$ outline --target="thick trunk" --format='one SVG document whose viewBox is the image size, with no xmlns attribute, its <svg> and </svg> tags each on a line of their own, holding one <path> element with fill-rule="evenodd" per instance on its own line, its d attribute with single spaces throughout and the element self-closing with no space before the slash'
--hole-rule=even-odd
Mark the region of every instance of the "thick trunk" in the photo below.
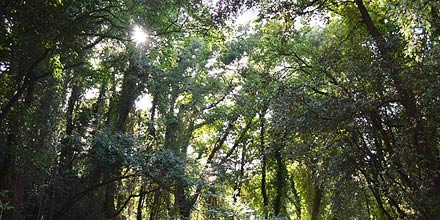
<svg viewBox="0 0 440 220">
<path fill-rule="evenodd" d="M 107 115 L 107 123 L 112 126 L 115 131 L 121 133 L 126 132 L 126 125 L 129 114 L 133 106 L 138 94 L 137 90 L 138 88 L 138 78 L 136 77 L 137 73 L 136 74 L 137 69 L 130 64 L 128 71 L 124 76 L 122 87 L 119 97 L 119 99 L 110 101 L 110 106 Z M 102 213 L 105 219 L 111 219 L 119 217 L 115 207 L 115 200 L 117 193 L 116 191 L 118 182 L 111 182 L 105 187 L 103 200 Z M 116 162 L 107 167 L 103 170 L 98 168 L 93 171 L 97 174 L 93 178 L 97 180 L 100 178 L 105 181 L 117 175 L 120 175 L 120 171 L 122 166 L 119 162 Z M 112 101 L 117 101 L 115 106 Z"/>
<path fill-rule="evenodd" d="M 103 82 L 101 86 L 97 101 L 96 102 L 94 105 L 93 110 L 94 119 L 95 119 L 93 123 L 94 127 L 98 129 L 101 123 L 102 117 L 102 111 L 105 100 L 105 96 L 107 91 L 107 82 Z"/>
<path fill-rule="evenodd" d="M 286 195 L 285 192 L 286 179 L 285 181 L 286 173 L 286 169 L 281 153 L 281 149 L 279 148 L 275 150 L 275 155 L 274 155 L 276 163 L 276 169 L 275 190 L 276 192 L 273 204 L 274 210 L 274 216 L 278 216 L 282 215 L 285 208 L 284 205 L 284 200 Z"/>
<path fill-rule="evenodd" d="M 159 216 L 160 211 L 161 201 L 162 193 L 159 188 L 159 190 L 155 191 L 154 194 L 153 199 L 153 203 L 151 204 L 151 208 L 150 213 L 149 220 L 160 220 L 160 214 Z"/>
<path fill-rule="evenodd" d="M 118 110 L 116 114 L 117 116 L 114 122 L 114 127 L 116 131 L 122 133 L 126 132 L 126 126 L 128 117 L 131 110 L 138 95 L 139 81 L 138 75 L 140 70 L 133 64 L 130 64 L 128 71 L 125 75 L 123 81 L 122 89 L 119 97 L 118 104 Z M 116 182 L 112 182 L 106 187 L 104 203 L 104 213 L 107 218 L 113 217 L 115 213 L 115 206 L 114 202 L 116 193 Z M 118 163 L 112 165 L 111 171 L 112 172 L 104 175 L 105 176 L 120 175 L 120 170 L 122 165 Z"/>
<path fill-rule="evenodd" d="M 123 132 L 125 131 L 125 125 L 129 115 L 130 111 L 133 107 L 135 101 L 137 97 L 137 86 L 138 78 L 131 74 L 127 74 L 124 78 L 123 86 L 120 97 L 119 103 L 118 118 L 115 126 L 116 130 Z"/>
<path fill-rule="evenodd" d="M 107 185 L 105 189 L 104 204 L 103 209 L 104 215 L 106 218 L 107 219 L 112 219 L 113 215 L 114 217 L 115 209 L 115 205 L 114 201 L 115 197 L 116 184 L 113 182 Z"/>
<path fill-rule="evenodd" d="M 3 212 L 3 219 L 15 219 L 20 220 L 24 219 L 23 212 L 24 205 L 25 201 L 26 173 L 23 168 L 18 159 L 14 158 L 11 162 L 12 167 L 8 171 L 8 175 L 4 176 L 7 183 L 6 188 L 0 188 L 9 190 L 8 197 L 6 197 L 6 202 L 9 202 L 12 207 L 15 207 L 11 210 Z M 7 181 L 5 177 L 8 177 Z"/>
<path fill-rule="evenodd" d="M 117 96 L 116 83 L 117 85 L 116 78 L 116 74 L 115 71 L 112 75 L 111 82 L 111 87 L 110 89 L 111 93 L 111 97 L 110 97 L 108 109 L 106 113 L 106 118 L 105 120 L 106 124 L 111 124 L 113 119 L 114 119 L 114 110 L 116 106 Z"/>
<path fill-rule="evenodd" d="M 157 141 L 156 132 L 154 125 L 155 125 L 155 118 L 157 106 L 158 100 L 158 94 L 155 94 L 153 97 L 151 110 L 150 113 L 150 118 L 148 124 L 148 131 L 151 137 L 153 137 L 154 140 Z"/>
<path fill-rule="evenodd" d="M 322 186 L 314 184 L 314 194 L 312 206 L 311 213 L 311 220 L 318 220 L 319 218 L 319 213 L 324 190 L 323 190 Z"/>
<path fill-rule="evenodd" d="M 185 190 L 182 184 L 177 182 L 176 187 L 175 197 L 181 220 L 189 220 L 190 213 L 192 208 L 188 198 L 186 198 L 185 194 Z"/>
<path fill-rule="evenodd" d="M 175 105 L 176 99 L 178 95 L 177 91 L 171 91 L 170 103 L 168 112 L 167 113 L 167 118 L 164 144 L 165 148 L 169 149 L 176 155 L 182 157 L 182 159 L 186 157 L 186 145 L 185 140 L 190 140 L 184 136 L 188 135 L 183 128 L 182 109 L 176 115 L 175 110 Z M 184 180 L 176 179 L 175 184 L 175 190 L 174 194 L 175 200 L 175 205 L 177 209 L 182 220 L 188 220 L 190 215 L 191 209 L 193 204 L 190 196 L 186 196 L 185 189 Z M 180 170 L 181 175 L 185 174 L 185 170 Z"/>
</svg>

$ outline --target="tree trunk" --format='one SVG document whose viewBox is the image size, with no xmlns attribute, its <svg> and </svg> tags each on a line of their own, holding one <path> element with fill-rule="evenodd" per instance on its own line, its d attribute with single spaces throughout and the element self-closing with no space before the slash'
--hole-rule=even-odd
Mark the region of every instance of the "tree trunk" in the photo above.
<svg viewBox="0 0 440 220">
<path fill-rule="evenodd" d="M 145 195 L 144 188 L 144 184 L 142 180 L 140 183 L 141 184 L 141 188 L 139 192 L 139 197 L 137 206 L 136 219 L 137 220 L 142 220 L 143 214 L 143 208 Z"/>
<path fill-rule="evenodd" d="M 97 101 L 96 102 L 94 105 L 93 110 L 94 120 L 93 124 L 96 129 L 100 129 L 99 128 L 101 124 L 102 116 L 103 113 L 100 111 L 102 111 L 105 100 L 105 96 L 107 91 L 108 82 L 103 82 L 101 85 L 101 86 Z"/>
<path fill-rule="evenodd" d="M 147 125 L 148 127 L 148 132 L 152 138 L 156 141 L 157 141 L 156 131 L 154 126 L 155 124 L 155 117 L 157 108 L 158 100 L 158 94 L 154 94 L 153 96 L 152 105 L 150 112 L 150 118 Z"/>
<path fill-rule="evenodd" d="M 133 107 L 135 101 L 137 97 L 137 86 L 138 78 L 131 74 L 127 74 L 125 75 L 124 80 L 119 102 L 118 117 L 115 127 L 117 131 L 124 132 L 125 130 L 125 125 L 129 115 L 130 111 Z"/>
<path fill-rule="evenodd" d="M 293 196 L 293 201 L 295 208 L 296 214 L 298 219 L 301 219 L 302 212 L 301 211 L 301 199 L 298 191 L 295 185 L 294 177 L 292 176 L 290 179 L 290 184 Z"/>
<path fill-rule="evenodd" d="M 189 203 L 189 199 L 186 198 L 185 194 L 185 190 L 182 184 L 183 183 L 178 182 L 176 185 L 175 200 L 176 198 L 177 206 L 179 211 L 180 217 L 181 220 L 189 220 L 191 209 L 192 208 L 190 202 Z"/>
<path fill-rule="evenodd" d="M 116 190 L 116 184 L 113 182 L 107 185 L 105 189 L 104 204 L 103 209 L 104 215 L 106 218 L 107 219 L 112 219 L 114 215 L 116 209 L 115 208 L 115 204 L 114 202 Z"/>
<path fill-rule="evenodd" d="M 116 132 L 122 133 L 126 132 L 126 128 L 125 128 L 129 114 L 131 110 L 138 95 L 138 83 L 139 79 L 137 76 L 139 71 L 135 65 L 130 63 L 129 67 L 126 74 L 124 76 L 122 88 L 119 97 L 117 104 L 117 109 L 114 109 L 110 106 L 108 114 L 108 123 L 113 126 Z M 116 212 L 115 205 L 115 199 L 117 183 L 115 182 L 110 182 L 105 189 L 103 207 L 103 215 L 108 219 L 113 218 Z M 97 172 L 98 175 L 102 175 L 105 181 L 106 180 L 116 175 L 120 175 L 120 170 L 122 165 L 118 163 L 114 163 L 102 174 L 98 171 Z M 113 110 L 117 110 L 116 112 L 112 113 Z M 116 117 L 112 117 L 113 114 Z"/>
<path fill-rule="evenodd" d="M 268 198 L 266 186 L 266 170 L 267 162 L 265 148 L 265 117 L 265 111 L 262 111 L 264 112 L 260 114 L 260 152 L 262 156 L 262 160 L 261 171 L 262 175 L 261 184 L 261 192 L 263 200 L 263 211 L 264 219 L 268 219 Z"/>
<path fill-rule="evenodd" d="M 236 181 L 234 189 L 233 201 L 234 203 L 237 202 L 237 197 L 240 197 L 242 184 L 243 183 L 244 169 L 246 158 L 246 151 L 245 146 L 243 146 L 241 154 L 240 169 L 239 175 Z"/>
<path fill-rule="evenodd" d="M 276 163 L 275 191 L 276 191 L 274 200 L 273 204 L 274 210 L 274 216 L 277 217 L 282 215 L 284 211 L 285 207 L 284 206 L 284 201 L 286 194 L 285 185 L 286 187 L 286 168 L 284 163 L 283 160 L 281 152 L 281 147 L 277 145 L 277 149 L 275 151 L 274 155 Z"/>
<path fill-rule="evenodd" d="M 150 213 L 149 220 L 160 220 L 160 215 L 159 217 L 161 202 L 162 193 L 160 189 L 159 189 L 154 192 L 153 200 L 153 204 L 152 202 L 151 207 Z"/>
<path fill-rule="evenodd" d="M 71 171 L 72 170 L 72 166 L 74 150 L 71 136 L 74 130 L 73 113 L 76 105 L 79 99 L 81 94 L 80 89 L 81 91 L 80 85 L 74 84 L 72 88 L 72 91 L 68 101 L 68 105 L 66 111 L 66 135 L 61 142 L 61 146 L 62 146 L 60 154 L 60 160 L 59 173 L 62 175 Z"/>
<path fill-rule="evenodd" d="M 312 206 L 311 215 L 311 220 L 318 220 L 319 218 L 319 213 L 324 190 L 323 190 L 322 186 L 314 184 L 314 193 Z"/>
</svg>

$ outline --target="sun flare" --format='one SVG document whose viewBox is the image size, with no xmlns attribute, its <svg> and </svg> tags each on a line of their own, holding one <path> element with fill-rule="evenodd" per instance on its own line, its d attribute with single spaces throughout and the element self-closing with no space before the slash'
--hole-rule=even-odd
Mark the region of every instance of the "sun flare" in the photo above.
<svg viewBox="0 0 440 220">
<path fill-rule="evenodd" d="M 143 29 L 143 28 L 139 26 L 135 26 L 132 32 L 132 36 L 131 37 L 132 41 L 136 43 L 136 45 L 140 45 L 146 42 L 147 40 L 148 35 L 147 34 Z"/>
</svg>

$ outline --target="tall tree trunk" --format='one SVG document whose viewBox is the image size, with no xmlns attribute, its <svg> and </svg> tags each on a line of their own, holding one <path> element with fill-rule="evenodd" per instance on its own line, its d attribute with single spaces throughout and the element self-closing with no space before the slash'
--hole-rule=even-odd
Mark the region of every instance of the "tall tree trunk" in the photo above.
<svg viewBox="0 0 440 220">
<path fill-rule="evenodd" d="M 311 220 L 318 220 L 319 218 L 319 213 L 324 190 L 323 190 L 322 186 L 318 183 L 314 183 L 313 186 L 313 193 L 314 193 L 312 206 L 311 215 Z"/>
<path fill-rule="evenodd" d="M 179 211 L 180 217 L 181 220 L 189 220 L 191 209 L 192 208 L 188 198 L 185 195 L 185 189 L 182 183 L 178 182 L 176 185 L 175 200 L 176 198 L 177 206 Z"/>
<path fill-rule="evenodd" d="M 234 203 L 237 202 L 237 197 L 240 197 L 244 174 L 244 169 L 246 158 L 246 151 L 245 146 L 244 144 L 242 150 L 241 154 L 240 169 L 239 175 L 236 181 L 234 189 L 233 201 Z"/>
<path fill-rule="evenodd" d="M 275 197 L 273 203 L 274 212 L 274 216 L 277 217 L 281 215 L 284 208 L 283 205 L 284 207 L 285 189 L 286 182 L 285 179 L 285 166 L 281 153 L 281 149 L 277 147 L 278 149 L 275 150 L 274 155 L 276 163 L 275 192 Z"/>
<path fill-rule="evenodd" d="M 74 85 L 72 87 L 71 95 L 70 95 L 66 112 L 66 133 L 67 135 L 71 135 L 73 131 L 74 127 L 73 120 L 73 114 L 76 104 L 78 101 L 80 97 L 81 93 L 81 89 L 79 83 L 74 83 Z"/>
<path fill-rule="evenodd" d="M 161 201 L 162 193 L 160 189 L 159 189 L 155 191 L 153 197 L 153 203 L 151 204 L 151 208 L 150 213 L 149 220 L 160 220 L 160 211 Z"/>
<path fill-rule="evenodd" d="M 116 184 L 116 183 L 114 182 L 112 182 L 106 185 L 104 197 L 103 208 L 104 215 L 106 219 L 112 219 L 116 210 L 115 205 Z"/>
<path fill-rule="evenodd" d="M 159 95 L 157 93 L 153 95 L 152 106 L 150 112 L 150 118 L 148 122 L 148 131 L 150 135 L 150 137 L 151 135 L 156 142 L 157 140 L 156 131 L 154 126 L 155 124 L 155 119 Z"/>
<path fill-rule="evenodd" d="M 139 197 L 137 207 L 136 216 L 136 220 L 142 220 L 143 218 L 143 209 L 145 197 L 144 186 L 144 184 L 142 180 L 140 183 L 141 184 L 141 188 L 139 192 Z"/>
<path fill-rule="evenodd" d="M 264 219 L 268 219 L 268 198 L 266 186 L 266 169 L 267 163 L 265 141 L 265 117 L 266 111 L 263 111 L 260 115 L 260 152 L 262 156 L 261 173 L 262 173 L 261 186 L 261 192 L 263 200 L 263 211 Z"/>
<path fill-rule="evenodd" d="M 116 130 L 121 132 L 125 132 L 125 125 L 129 115 L 130 111 L 133 107 L 135 101 L 137 97 L 137 83 L 139 79 L 134 75 L 129 73 L 124 77 L 124 80 L 119 102 L 118 107 L 118 115 L 117 120 L 115 126 Z M 136 70 L 132 70 L 130 71 L 134 71 Z"/>
<path fill-rule="evenodd" d="M 107 92 L 108 82 L 103 82 L 101 85 L 97 101 L 96 102 L 94 105 L 93 110 L 94 120 L 93 124 L 96 129 L 98 130 L 100 126 L 102 118 L 102 111 L 105 100 L 105 96 Z"/>
<path fill-rule="evenodd" d="M 74 114 L 74 110 L 79 99 L 81 94 L 81 89 L 79 83 L 75 83 L 72 87 L 71 95 L 68 100 L 68 103 L 66 111 L 66 132 L 65 130 L 66 135 L 61 142 L 61 146 L 62 146 L 60 154 L 60 160 L 59 173 L 62 175 L 71 171 L 72 167 L 73 157 L 74 151 L 74 146 L 73 140 L 71 136 L 73 132 L 74 128 L 74 124 L 73 120 Z"/>
<path fill-rule="evenodd" d="M 293 202 L 295 207 L 295 211 L 298 219 L 301 219 L 302 212 L 301 211 L 301 199 L 298 191 L 295 185 L 294 177 L 292 176 L 290 179 L 290 184 L 293 196 Z"/>
<path fill-rule="evenodd" d="M 9 191 L 8 196 L 6 200 L 14 209 L 7 211 L 2 214 L 4 219 L 24 220 L 23 211 L 25 200 L 25 191 L 27 180 L 27 175 L 30 173 L 26 173 L 27 168 L 24 168 L 24 164 L 19 159 L 15 158 L 11 161 L 11 165 L 13 165 L 13 170 L 12 167 L 8 170 L 9 174 L 3 177 L 7 182 L 6 188 L 0 188 L 3 189 L 8 189 Z"/>
<path fill-rule="evenodd" d="M 138 95 L 140 85 L 138 76 L 140 71 L 135 64 L 130 63 L 130 65 L 123 79 L 123 83 L 118 102 L 117 107 L 117 111 L 115 115 L 116 116 L 114 121 L 110 120 L 112 118 L 108 116 L 109 121 L 113 127 L 116 131 L 122 133 L 126 132 L 126 123 L 130 112 Z M 116 182 L 112 182 L 107 185 L 105 192 L 103 211 L 105 216 L 108 218 L 112 217 L 115 213 L 115 206 L 114 202 L 116 193 Z M 115 163 L 103 175 L 105 180 L 114 176 L 120 175 L 121 169 L 122 164 Z M 113 114 L 110 111 L 109 116 Z M 113 110 L 110 107 L 109 111 Z"/>
<path fill-rule="evenodd" d="M 169 109 L 168 108 L 167 117 L 164 145 L 166 149 L 170 149 L 173 153 L 179 156 L 185 157 L 187 155 L 183 155 L 181 147 L 182 143 L 179 143 L 179 139 L 183 139 L 179 136 L 184 136 L 184 132 L 182 127 L 181 114 L 175 114 L 175 103 L 178 93 L 176 90 L 172 90 L 171 93 Z M 191 208 L 189 200 L 190 198 L 185 195 L 185 188 L 184 184 L 181 180 L 177 179 L 175 182 L 175 190 L 174 194 L 175 200 L 175 205 L 179 213 L 181 219 L 185 220 L 189 219 Z M 184 175 L 184 170 L 179 171 Z"/>
<path fill-rule="evenodd" d="M 112 123 L 112 119 L 114 119 L 114 113 L 117 102 L 116 103 L 117 99 L 118 96 L 116 88 L 117 83 L 116 80 L 116 74 L 114 71 L 111 78 L 111 89 L 110 87 L 111 94 L 109 102 L 108 110 L 107 110 L 105 123 L 107 124 L 111 124 Z"/>
</svg>

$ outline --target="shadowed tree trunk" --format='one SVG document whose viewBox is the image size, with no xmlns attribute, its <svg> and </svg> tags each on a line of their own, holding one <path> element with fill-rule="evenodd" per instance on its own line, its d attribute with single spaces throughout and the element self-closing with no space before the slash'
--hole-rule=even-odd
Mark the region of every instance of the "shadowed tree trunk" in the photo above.
<svg viewBox="0 0 440 220">
<path fill-rule="evenodd" d="M 131 54 L 130 63 L 126 73 L 124 76 L 123 81 L 122 87 L 118 101 L 117 108 L 115 113 L 115 120 L 110 122 L 117 133 L 126 133 L 126 125 L 128 117 L 130 112 L 134 106 L 136 98 L 139 96 L 140 92 L 145 86 L 140 77 L 141 77 L 143 71 L 137 62 L 135 57 L 139 54 L 134 53 Z M 108 218 L 112 218 L 115 212 L 115 208 L 116 182 L 112 182 L 107 185 L 104 196 L 103 209 L 104 215 Z M 104 179 L 112 178 L 112 177 L 120 175 L 122 164 L 115 163 L 117 164 L 112 164 L 112 166 L 104 175 Z M 110 111 L 109 115 L 113 114 Z M 109 111 L 113 109 L 110 108 Z"/>
<path fill-rule="evenodd" d="M 149 220 L 160 220 L 160 212 L 161 202 L 162 192 L 160 189 L 155 191 L 153 197 L 153 201 L 151 205 Z"/>
<path fill-rule="evenodd" d="M 265 118 L 266 110 L 261 113 L 260 114 L 260 152 L 262 156 L 261 169 L 262 174 L 261 185 L 261 192 L 263 200 L 263 211 L 264 219 L 268 219 L 268 198 L 266 186 L 266 171 L 267 161 L 266 157 L 265 136 Z"/>
<path fill-rule="evenodd" d="M 60 153 L 59 170 L 60 174 L 63 175 L 63 173 L 68 173 L 72 170 L 73 155 L 75 150 L 73 145 L 74 145 L 72 136 L 74 129 L 74 111 L 77 104 L 81 95 L 81 89 L 79 83 L 73 83 L 71 94 L 68 100 L 66 112 L 66 128 L 65 133 L 66 135 L 61 142 L 62 149 Z"/>
<path fill-rule="evenodd" d="M 311 214 L 311 220 L 318 220 L 319 218 L 321 204 L 324 191 L 323 187 L 318 183 L 314 183 L 313 186 L 313 200 Z"/>
<path fill-rule="evenodd" d="M 287 171 L 286 166 L 283 160 L 283 157 L 281 151 L 283 147 L 284 146 L 279 143 L 275 143 L 274 156 L 276 168 L 275 179 L 275 197 L 273 201 L 274 216 L 277 217 L 285 214 L 285 206 L 284 202 L 286 197 L 286 186 L 287 182 L 286 181 Z M 281 136 L 281 140 L 285 140 L 282 138 Z"/>
<path fill-rule="evenodd" d="M 137 207 L 136 216 L 136 220 L 142 220 L 143 218 L 143 210 L 144 202 L 145 198 L 144 185 L 143 181 L 139 181 L 141 182 L 141 188 L 139 192 L 139 197 Z"/>
</svg>

